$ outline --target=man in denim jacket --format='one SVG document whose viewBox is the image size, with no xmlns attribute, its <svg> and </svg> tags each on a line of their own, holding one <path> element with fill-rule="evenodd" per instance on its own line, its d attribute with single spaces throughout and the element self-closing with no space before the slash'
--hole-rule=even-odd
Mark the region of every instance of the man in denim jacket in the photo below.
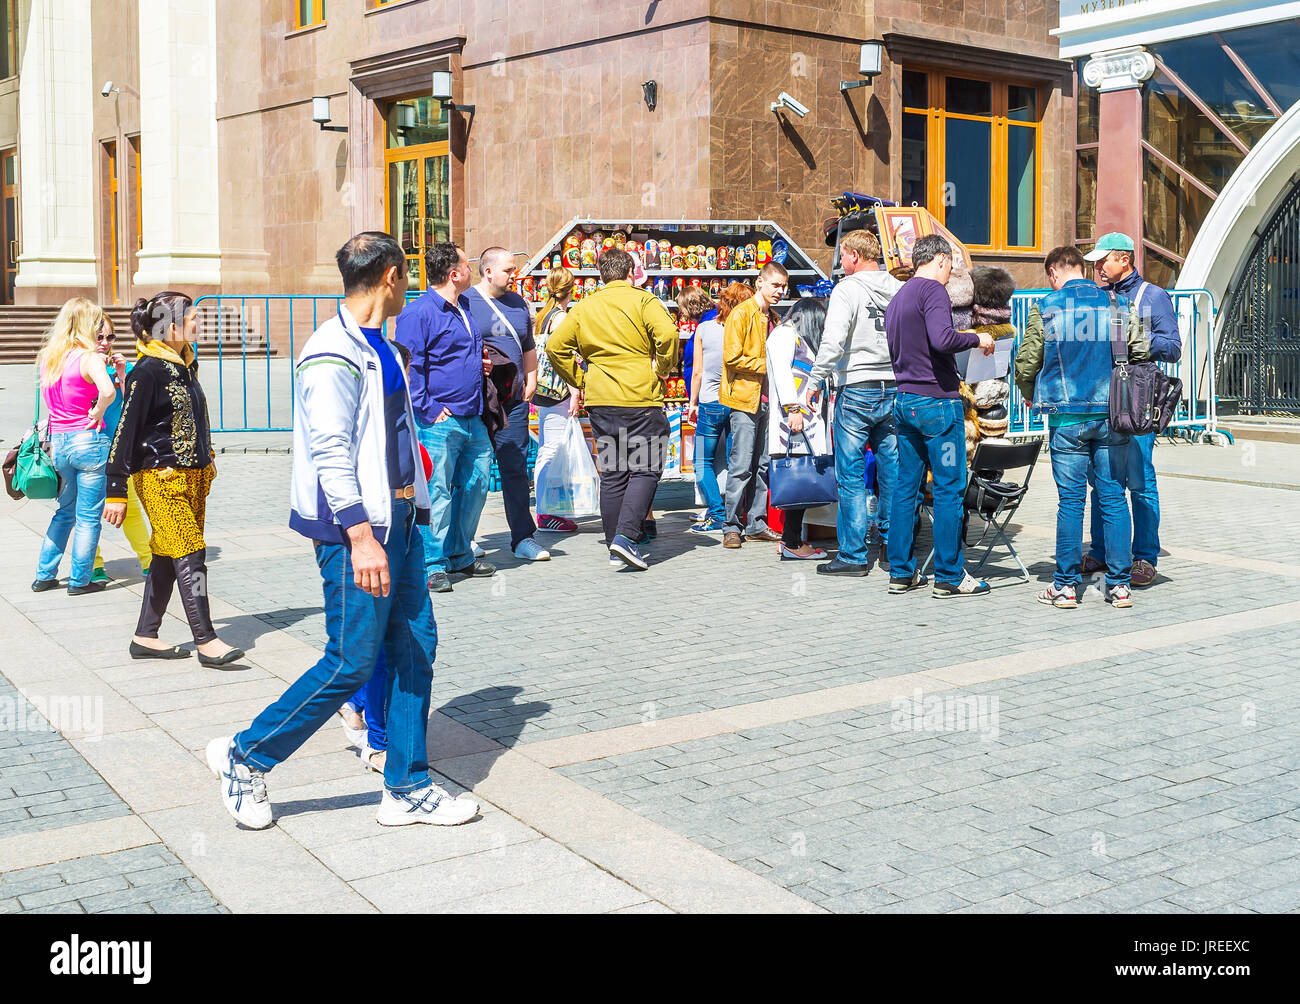
<svg viewBox="0 0 1300 1004">
<path fill-rule="evenodd" d="M 1125 234 L 1111 233 L 1102 236 L 1085 260 L 1095 263 L 1100 278 L 1107 284 L 1106 288 L 1130 300 L 1135 308 L 1150 344 L 1150 358 L 1158 362 L 1177 363 L 1181 356 L 1181 341 L 1176 312 L 1170 297 L 1164 289 L 1146 282 L 1136 269 L 1133 240 Z M 1159 533 L 1160 512 L 1156 470 L 1153 461 L 1154 433 L 1131 436 L 1128 452 L 1128 486 L 1133 518 L 1132 551 L 1132 585 L 1138 589 L 1154 582 L 1160 548 Z M 1084 559 L 1084 575 L 1106 568 L 1101 517 L 1094 492 L 1091 522 L 1091 547 Z"/>
<path fill-rule="evenodd" d="M 1129 436 L 1112 430 L 1109 419 L 1109 393 L 1113 356 L 1111 342 L 1114 321 L 1124 324 L 1130 359 L 1141 362 L 1151 353 L 1135 310 L 1127 299 L 1100 288 L 1085 277 L 1085 259 L 1075 247 L 1055 248 L 1046 258 L 1045 267 L 1052 292 L 1032 307 L 1015 364 L 1015 383 L 1035 413 L 1048 415 L 1050 453 L 1059 498 L 1056 541 L 1056 568 L 1053 585 L 1038 595 L 1038 601 L 1060 608 L 1075 608 L 1081 575 L 1083 511 L 1090 480 L 1094 485 L 1102 517 L 1107 559 L 1106 580 L 1109 601 L 1117 608 L 1130 607 L 1131 520 L 1125 494 L 1128 477 Z"/>
</svg>

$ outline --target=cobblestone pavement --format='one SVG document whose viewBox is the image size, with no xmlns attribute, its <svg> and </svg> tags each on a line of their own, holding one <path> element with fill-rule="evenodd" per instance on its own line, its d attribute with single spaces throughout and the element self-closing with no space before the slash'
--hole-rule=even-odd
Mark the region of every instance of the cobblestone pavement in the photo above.
<svg viewBox="0 0 1300 1004">
<path fill-rule="evenodd" d="M 288 456 L 223 455 L 208 512 L 211 579 L 218 630 L 250 651 L 249 667 L 236 672 L 130 662 L 124 651 L 139 602 L 140 580 L 121 534 L 108 530 L 103 545 L 115 588 L 83 600 L 27 591 L 48 506 L 0 502 L 0 614 L 18 627 L 0 669 L 18 691 L 0 689 L 17 707 L 68 696 L 100 701 L 102 722 L 0 737 L 0 909 L 406 910 L 1115 912 L 1300 910 L 1300 816 L 1295 799 L 1300 688 L 1295 678 L 1300 544 L 1294 491 L 1180 477 L 1164 479 L 1161 576 L 1127 611 L 1112 610 L 1093 583 L 1076 612 L 1042 607 L 995 551 L 992 597 L 939 604 L 926 593 L 890 598 L 879 570 L 864 580 L 827 580 L 755 543 L 735 553 L 683 532 L 694 505 L 684 485 L 664 485 L 649 572 L 611 571 L 592 519 L 573 535 L 547 535 L 553 561 L 528 565 L 511 557 L 498 495 L 491 498 L 478 537 L 501 572 L 434 597 L 439 633 L 429 754 L 449 786 L 472 788 L 485 806 L 481 821 L 443 832 L 383 831 L 372 821 L 380 782 L 361 771 L 340 730 L 326 729 L 268 777 L 279 823 L 261 834 L 235 830 L 221 808 L 199 752 L 208 738 L 238 729 L 318 656 L 324 639 L 319 580 L 309 545 L 287 529 Z M 1048 467 L 1040 465 L 1013 538 L 1036 581 L 1050 576 L 1055 498 Z M 1294 482 L 1300 447 L 1262 452 L 1241 481 Z M 1160 446 L 1156 462 L 1191 470 L 1206 447 Z M 183 621 L 173 615 L 164 635 L 183 641 Z M 1219 450 L 1215 476 L 1232 472 Z M 42 849 L 23 840 L 39 827 Z"/>
</svg>

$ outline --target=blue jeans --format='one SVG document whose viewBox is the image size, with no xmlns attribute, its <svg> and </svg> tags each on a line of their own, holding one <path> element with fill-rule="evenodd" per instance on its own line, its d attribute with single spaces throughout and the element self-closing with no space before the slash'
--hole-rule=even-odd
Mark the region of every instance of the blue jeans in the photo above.
<svg viewBox="0 0 1300 1004">
<path fill-rule="evenodd" d="M 82 586 L 89 582 L 99 541 L 106 490 L 106 462 L 111 442 L 103 431 L 53 433 L 50 438 L 51 459 L 62 480 L 62 488 L 57 499 L 57 508 L 42 543 L 36 576 L 39 581 L 57 579 L 59 566 L 71 536 L 72 540 L 71 568 L 68 580 L 68 586 Z"/>
<path fill-rule="evenodd" d="M 726 437 L 729 423 L 730 409 L 716 401 L 698 404 L 698 418 L 695 434 L 695 477 L 708 509 L 708 520 L 725 521 L 725 505 L 717 480 L 716 459 L 721 445 Z"/>
<path fill-rule="evenodd" d="M 520 402 L 509 412 L 509 426 L 495 433 L 491 444 L 494 451 L 501 483 L 504 508 L 511 535 L 511 551 L 524 540 L 534 536 L 536 529 L 530 500 L 531 488 L 527 466 L 527 457 L 529 450 L 529 402 Z"/>
<path fill-rule="evenodd" d="M 386 655 L 389 669 L 385 700 L 389 742 L 384 785 L 396 793 L 416 790 L 432 784 L 427 765 L 426 728 L 430 710 L 432 669 L 437 643 L 437 631 L 423 567 L 423 547 L 416 527 L 413 501 L 395 500 L 386 549 L 391 585 L 388 597 L 374 597 L 355 585 L 350 549 L 346 544 L 316 542 L 316 558 L 323 579 L 327 642 L 322 657 L 234 739 L 236 754 L 258 770 L 268 771 L 285 760 L 336 714 L 344 702 L 372 676 L 381 649 Z"/>
<path fill-rule="evenodd" d="M 1156 472 L 1153 461 L 1154 434 L 1129 437 L 1127 452 L 1127 482 L 1132 509 L 1132 535 L 1131 556 L 1134 561 L 1143 560 L 1155 567 L 1160 549 L 1159 534 L 1160 511 Z M 1102 512 L 1097 503 L 1097 496 L 1094 490 L 1092 501 L 1090 554 L 1099 562 L 1107 564 Z"/>
<path fill-rule="evenodd" d="M 767 483 L 769 466 L 768 443 L 768 404 L 761 403 L 753 414 L 731 409 L 730 420 L 731 445 L 729 450 L 728 473 L 724 502 L 724 531 L 756 535 L 767 531 L 768 488 Z"/>
<path fill-rule="evenodd" d="M 1103 533 L 1106 544 L 1108 586 L 1129 585 L 1131 521 L 1125 494 L 1130 437 L 1112 431 L 1108 418 L 1102 418 L 1050 430 L 1049 446 L 1059 502 L 1057 515 L 1055 584 L 1058 588 L 1077 586 L 1081 579 L 1083 515 L 1089 482 L 1094 486 L 1094 513 L 1100 512 L 1104 521 Z"/>
<path fill-rule="evenodd" d="M 473 564 L 471 545 L 487 495 L 492 455 L 492 445 L 485 426 L 479 416 L 463 417 L 451 416 L 433 425 L 419 427 L 418 434 L 432 461 L 432 474 L 428 483 L 431 505 L 429 526 L 420 528 L 424 546 L 426 579 L 435 573 L 461 569 Z"/>
<path fill-rule="evenodd" d="M 891 506 L 887 546 L 892 578 L 912 578 L 917 561 L 912 553 L 916 517 L 927 464 L 933 475 L 934 516 L 935 580 L 954 584 L 962 582 L 965 572 L 962 542 L 963 502 L 967 474 L 964 415 L 961 401 L 899 392 L 895 403 L 898 451 L 898 479 Z"/>
<path fill-rule="evenodd" d="M 876 458 L 877 491 L 879 502 L 878 523 L 882 539 L 888 540 L 891 505 L 898 473 L 898 441 L 894 412 L 896 389 L 875 384 L 846 385 L 839 393 L 834 416 L 835 460 L 839 499 L 837 522 L 838 550 L 840 561 L 864 565 L 868 560 L 868 539 L 867 493 L 865 483 L 865 451 L 869 445 Z"/>
<path fill-rule="evenodd" d="M 367 733 L 367 744 L 374 751 L 387 751 L 386 721 L 387 717 L 387 696 L 390 677 L 384 652 L 381 648 L 377 659 L 374 670 L 369 680 L 353 694 L 349 700 L 358 713 L 364 717 Z"/>
</svg>

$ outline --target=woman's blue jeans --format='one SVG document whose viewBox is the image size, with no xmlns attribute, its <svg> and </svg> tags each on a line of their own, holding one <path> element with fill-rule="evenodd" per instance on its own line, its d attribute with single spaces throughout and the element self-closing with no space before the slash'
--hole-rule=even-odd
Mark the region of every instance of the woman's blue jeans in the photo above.
<svg viewBox="0 0 1300 1004">
<path fill-rule="evenodd" d="M 57 509 L 49 525 L 41 549 L 36 577 L 39 581 L 57 579 L 60 563 L 72 537 L 71 569 L 68 580 L 68 586 L 82 586 L 89 582 L 99 541 L 106 490 L 106 462 L 111 442 L 103 431 L 53 433 L 50 438 L 53 463 L 62 480 L 62 488 L 57 499 Z"/>
<path fill-rule="evenodd" d="M 708 519 L 721 521 L 725 520 L 725 505 L 717 480 L 717 465 L 719 450 L 727 435 L 730 409 L 716 402 L 698 404 L 698 417 L 695 434 L 695 455 L 694 459 L 696 480 L 708 508 Z M 721 455 L 724 468 L 726 463 L 726 452 Z"/>
</svg>

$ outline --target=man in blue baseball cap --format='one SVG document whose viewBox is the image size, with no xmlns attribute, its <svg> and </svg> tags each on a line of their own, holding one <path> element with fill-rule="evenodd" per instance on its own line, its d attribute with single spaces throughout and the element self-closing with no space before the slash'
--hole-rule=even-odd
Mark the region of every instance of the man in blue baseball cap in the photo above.
<svg viewBox="0 0 1300 1004">
<path fill-rule="evenodd" d="M 1154 361 L 1177 363 L 1181 355 L 1181 342 L 1176 314 L 1171 298 L 1164 290 L 1145 281 L 1136 269 L 1134 241 L 1123 233 L 1108 233 L 1101 237 L 1093 250 L 1083 257 L 1096 264 L 1098 277 L 1109 289 L 1126 298 L 1135 305 L 1150 344 L 1150 356 Z M 1153 457 L 1154 433 L 1130 438 L 1128 479 L 1133 521 L 1131 585 L 1144 588 L 1154 582 L 1159 551 L 1159 499 Z M 1091 546 L 1081 566 L 1085 575 L 1106 569 L 1103 522 L 1094 487 L 1091 503 Z"/>
</svg>

